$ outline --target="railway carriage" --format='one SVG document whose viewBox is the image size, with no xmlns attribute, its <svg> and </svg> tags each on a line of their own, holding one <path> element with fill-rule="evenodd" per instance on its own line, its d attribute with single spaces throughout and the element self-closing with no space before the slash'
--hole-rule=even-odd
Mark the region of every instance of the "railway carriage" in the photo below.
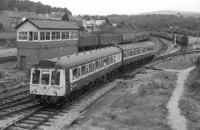
<svg viewBox="0 0 200 130">
<path fill-rule="evenodd" d="M 138 63 L 144 62 L 145 61 L 150 60 L 154 58 L 155 50 L 155 44 L 151 42 L 140 42 L 142 43 L 131 45 L 132 44 L 126 45 L 121 45 L 120 48 L 122 48 L 123 52 L 123 65 Z"/>
<path fill-rule="evenodd" d="M 155 44 L 151 42 L 142 42 L 144 43 L 122 45 L 110 47 L 103 48 L 99 49 L 75 54 L 58 58 L 43 60 L 33 66 L 31 70 L 30 91 L 32 100 L 38 100 L 41 102 L 53 103 L 54 104 L 61 102 L 62 99 L 66 98 L 70 98 L 78 94 L 79 90 L 83 88 L 89 88 L 108 79 L 122 70 L 127 67 L 138 62 L 150 60 L 154 57 Z"/>
</svg>

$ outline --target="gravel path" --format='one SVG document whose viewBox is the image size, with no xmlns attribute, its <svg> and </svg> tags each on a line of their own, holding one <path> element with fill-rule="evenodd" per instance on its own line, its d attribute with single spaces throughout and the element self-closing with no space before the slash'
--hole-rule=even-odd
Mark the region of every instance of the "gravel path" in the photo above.
<svg viewBox="0 0 200 130">
<path fill-rule="evenodd" d="M 178 130 L 186 130 L 187 126 L 186 128 L 186 120 L 184 116 L 180 115 L 180 110 L 178 106 L 178 103 L 181 96 L 184 90 L 184 82 L 186 79 L 189 73 L 194 67 L 190 67 L 190 68 L 183 70 L 178 71 L 179 73 L 178 72 L 177 86 L 175 90 L 174 90 L 171 98 L 167 105 L 167 106 L 169 113 L 168 118 L 168 122 L 171 126 L 173 129 Z M 173 70 L 176 71 L 178 70 Z M 170 71 L 172 71 L 171 69 Z"/>
</svg>

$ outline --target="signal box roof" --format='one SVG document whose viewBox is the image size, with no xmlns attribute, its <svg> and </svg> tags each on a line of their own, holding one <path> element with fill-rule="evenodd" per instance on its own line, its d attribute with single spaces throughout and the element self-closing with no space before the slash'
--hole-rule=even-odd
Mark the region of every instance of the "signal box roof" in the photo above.
<svg viewBox="0 0 200 130">
<path fill-rule="evenodd" d="M 71 22 L 64 21 L 60 20 L 56 20 L 42 19 L 27 19 L 25 20 L 18 25 L 17 24 L 16 29 L 18 28 L 25 23 L 28 22 L 32 24 L 39 29 L 46 30 L 46 29 L 51 30 L 78 30 L 80 29 L 75 23 Z"/>
</svg>

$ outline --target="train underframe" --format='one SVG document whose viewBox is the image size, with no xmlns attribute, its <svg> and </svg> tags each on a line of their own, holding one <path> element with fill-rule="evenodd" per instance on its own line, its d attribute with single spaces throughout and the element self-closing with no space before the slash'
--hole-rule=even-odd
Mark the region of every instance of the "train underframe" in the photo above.
<svg viewBox="0 0 200 130">
<path fill-rule="evenodd" d="M 154 59 L 154 56 L 150 56 L 150 57 L 145 58 L 131 63 L 129 64 L 124 65 L 121 67 L 112 71 L 111 72 L 104 75 L 98 78 L 93 82 L 91 82 L 87 85 L 84 86 L 79 89 L 75 90 L 68 95 L 64 97 L 59 96 L 55 96 L 37 95 L 30 95 L 30 99 L 33 101 L 42 103 L 43 104 L 54 104 L 61 105 L 65 103 L 66 102 L 70 102 L 77 98 L 79 96 L 83 94 L 89 90 L 95 87 L 100 85 L 101 84 L 106 83 L 104 82 L 111 79 L 120 73 L 123 73 L 129 70 L 131 70 L 139 66 L 140 65 L 144 64 Z"/>
</svg>

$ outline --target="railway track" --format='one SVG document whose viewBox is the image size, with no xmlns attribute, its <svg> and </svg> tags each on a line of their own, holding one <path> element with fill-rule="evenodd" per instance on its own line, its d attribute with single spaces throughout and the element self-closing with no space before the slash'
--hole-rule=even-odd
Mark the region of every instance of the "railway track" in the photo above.
<svg viewBox="0 0 200 130">
<path fill-rule="evenodd" d="M 3 63 L 12 62 L 16 62 L 17 60 L 17 56 L 7 56 L 5 57 L 0 57 L 0 63 L 2 64 Z"/>
<path fill-rule="evenodd" d="M 82 95 L 77 97 L 76 99 L 70 102 L 69 102 L 66 101 L 65 105 L 63 107 L 57 106 L 46 105 L 42 106 L 38 106 L 38 108 L 20 119 L 13 123 L 9 125 L 4 128 L 1 129 L 4 130 L 18 130 L 25 129 L 30 130 L 40 128 L 38 127 L 42 125 L 45 126 L 50 126 L 50 124 L 48 122 L 50 119 L 57 115 L 69 114 L 69 111 L 73 111 L 75 108 L 75 106 L 84 100 L 86 100 L 91 97 L 91 95 L 99 90 L 100 88 L 97 89 L 98 86 L 101 85 L 106 84 L 104 83 L 99 83 L 98 85 L 94 86 L 93 87 L 93 88 Z M 69 120 L 68 120 L 69 122 L 71 121 Z M 79 114 L 79 111 L 78 112 Z M 48 123 L 45 123 L 46 122 Z"/>
<path fill-rule="evenodd" d="M 64 119 L 66 124 L 70 126 L 77 118 L 79 118 L 82 113 L 94 103 L 98 100 L 104 95 L 109 92 L 115 87 L 113 86 L 109 88 L 105 86 L 105 90 L 100 94 L 94 98 L 91 98 L 91 94 L 92 92 L 90 91 L 77 99 L 69 103 L 67 103 L 61 108 L 55 108 L 51 106 L 47 105 L 41 106 L 37 106 L 35 110 L 31 112 L 22 118 L 7 126 L 1 129 L 4 130 L 15 130 L 26 129 L 30 130 L 32 129 L 36 129 L 42 126 L 50 126 L 51 124 L 47 122 L 49 121 L 57 115 L 65 115 L 65 117 Z M 162 56 L 157 56 L 154 61 L 148 64 L 136 69 L 131 73 L 119 76 L 124 78 L 128 76 L 131 77 L 131 76 L 136 74 L 159 63 L 163 62 L 177 56 L 195 53 L 199 53 L 200 51 L 200 50 L 187 50 L 189 51 L 181 52 L 177 52 L 175 53 Z M 81 104 L 82 101 L 83 103 L 85 100 L 89 100 L 91 99 L 90 103 Z M 98 93 L 99 89 L 95 89 L 91 91 Z M 81 105 L 81 108 L 76 108 L 80 103 Z"/>
<path fill-rule="evenodd" d="M 157 54 L 155 55 L 159 55 L 165 52 L 166 50 L 167 52 L 168 47 L 159 37 L 158 40 L 162 45 L 159 51 L 155 53 Z"/>
</svg>

